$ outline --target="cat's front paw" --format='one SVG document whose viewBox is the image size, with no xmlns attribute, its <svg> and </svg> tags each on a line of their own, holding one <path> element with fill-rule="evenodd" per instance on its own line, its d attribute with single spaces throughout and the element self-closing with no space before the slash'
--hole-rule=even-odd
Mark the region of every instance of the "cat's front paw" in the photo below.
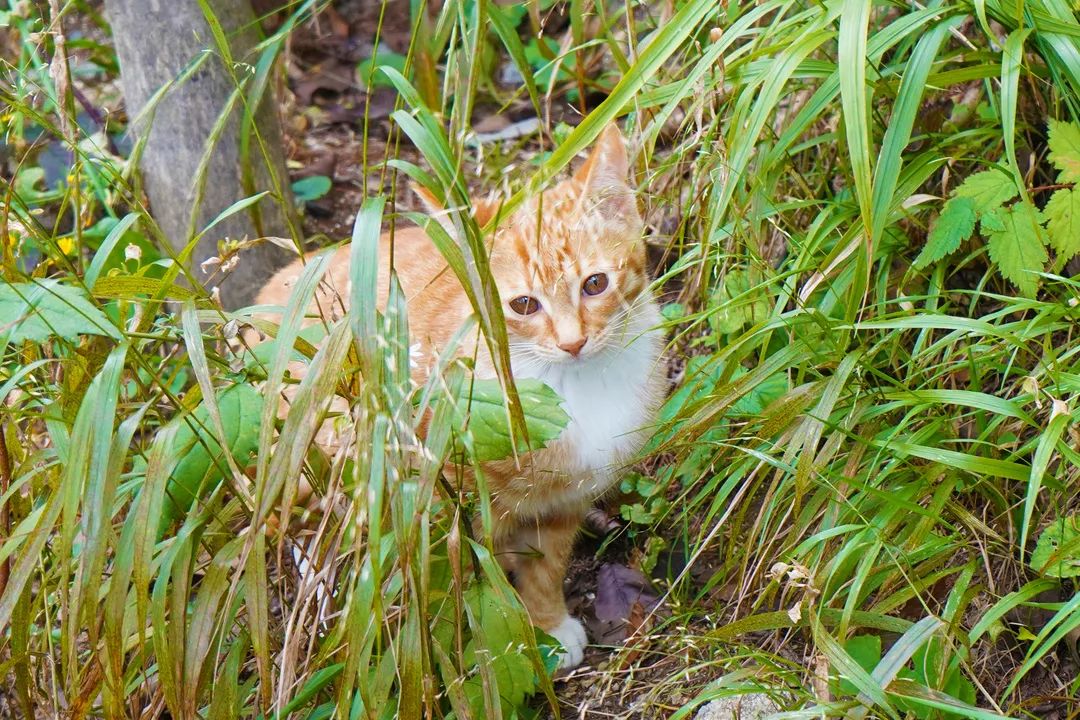
<svg viewBox="0 0 1080 720">
<path fill-rule="evenodd" d="M 560 642 L 564 649 L 559 655 L 559 663 L 558 670 L 576 667 L 584 660 L 584 650 L 588 642 L 584 627 L 579 620 L 568 615 L 555 627 L 547 632 Z"/>
</svg>

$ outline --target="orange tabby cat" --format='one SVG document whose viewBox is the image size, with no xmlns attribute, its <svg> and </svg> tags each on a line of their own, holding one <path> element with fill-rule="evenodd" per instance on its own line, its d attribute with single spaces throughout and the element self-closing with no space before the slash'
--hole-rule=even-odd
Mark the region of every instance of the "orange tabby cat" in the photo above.
<svg viewBox="0 0 1080 720">
<path fill-rule="evenodd" d="M 566 668 L 580 663 L 587 640 L 582 623 L 568 615 L 561 587 L 575 536 L 588 507 L 617 481 L 620 472 L 642 447 L 665 390 L 665 373 L 660 360 L 663 344 L 658 307 L 649 289 L 642 222 L 628 180 L 629 168 L 622 133 L 613 125 L 603 132 L 587 161 L 573 177 L 525 203 L 496 229 L 490 248 L 490 265 L 504 308 L 514 378 L 537 378 L 550 385 L 562 398 L 571 422 L 556 441 L 519 459 L 486 464 L 484 469 L 492 495 L 495 548 L 535 624 L 559 640 L 565 649 L 560 662 Z M 420 228 L 398 229 L 392 238 L 394 265 L 407 298 L 410 332 L 423 357 L 414 374 L 424 376 L 430 359 L 448 342 L 472 311 L 463 289 Z M 325 310 L 347 298 L 349 247 L 340 248 L 316 303 Z M 302 266 L 299 260 L 274 276 L 259 295 L 258 304 L 283 305 Z M 385 299 L 391 238 L 382 237 L 380 292 Z M 482 352 L 475 363 L 478 377 L 495 377 L 491 358 Z M 496 206 L 478 202 L 477 220 L 484 225 Z M 434 215 L 440 211 L 424 197 Z"/>
</svg>

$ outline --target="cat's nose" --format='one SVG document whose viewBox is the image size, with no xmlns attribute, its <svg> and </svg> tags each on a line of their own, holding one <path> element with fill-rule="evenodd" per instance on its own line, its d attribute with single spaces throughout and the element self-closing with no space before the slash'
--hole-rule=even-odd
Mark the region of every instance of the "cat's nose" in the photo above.
<svg viewBox="0 0 1080 720">
<path fill-rule="evenodd" d="M 583 336 L 575 340 L 567 342 L 562 342 L 558 343 L 558 347 L 572 356 L 577 357 L 589 338 Z"/>
</svg>

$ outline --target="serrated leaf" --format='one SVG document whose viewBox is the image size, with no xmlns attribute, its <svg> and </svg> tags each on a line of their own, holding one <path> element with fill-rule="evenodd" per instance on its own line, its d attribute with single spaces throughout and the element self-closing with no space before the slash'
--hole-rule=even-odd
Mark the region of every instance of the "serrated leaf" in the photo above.
<svg viewBox="0 0 1080 720">
<path fill-rule="evenodd" d="M 469 429 L 473 443 L 473 459 L 482 462 L 510 458 L 514 450 L 505 400 L 500 386 L 495 379 L 474 381 L 470 398 L 467 394 L 458 401 L 459 415 L 467 410 L 469 414 Z M 526 422 L 531 449 L 535 450 L 546 446 L 548 442 L 556 438 L 569 422 L 569 417 L 561 406 L 561 399 L 553 389 L 537 379 L 520 379 L 515 382 L 521 402 Z M 517 452 L 524 452 L 530 449 L 520 442 Z M 470 391 L 466 383 L 463 387 L 463 394 Z"/>
<path fill-rule="evenodd" d="M 958 196 L 946 202 L 941 213 L 930 230 L 926 244 L 913 264 L 916 269 L 926 267 L 951 254 L 965 241 L 970 238 L 974 231 L 977 217 L 975 202 L 970 197 Z"/>
<path fill-rule="evenodd" d="M 1030 558 L 1031 566 L 1045 576 L 1061 578 L 1072 577 L 1080 577 L 1080 515 L 1073 516 L 1056 520 L 1046 528 L 1040 536 Z"/>
<path fill-rule="evenodd" d="M 968 177 L 956 190 L 954 196 L 960 198 L 967 198 L 972 201 L 975 212 L 980 216 L 989 213 L 998 208 L 1006 202 L 1016 197 L 1019 193 L 1013 178 L 1000 170 L 993 169 L 976 173 Z"/>
<path fill-rule="evenodd" d="M 1080 126 L 1074 123 L 1062 122 L 1050 120 L 1048 142 L 1050 150 L 1049 159 L 1060 171 L 1058 182 L 1080 182 Z"/>
<path fill-rule="evenodd" d="M 718 309 L 709 316 L 709 320 L 715 332 L 722 334 L 735 334 L 748 325 L 752 325 L 762 321 L 768 317 L 770 309 L 768 299 L 760 289 L 755 288 L 748 273 L 743 270 L 732 270 L 726 274 L 723 284 L 715 291 L 710 305 Z"/>
<path fill-rule="evenodd" d="M 41 343 L 55 337 L 71 340 L 80 335 L 101 335 L 120 340 L 121 335 L 100 309 L 91 303 L 82 289 L 64 284 L 52 279 L 43 279 L 35 282 L 10 284 L 0 282 L 0 341 L 19 343 L 26 341 Z"/>
<path fill-rule="evenodd" d="M 1006 279 L 1010 280 L 1026 296 L 1034 296 L 1038 285 L 1037 273 L 1043 270 L 1048 258 L 1044 243 L 1043 231 L 1039 221 L 1039 212 L 1026 201 L 1007 209 L 999 209 L 989 214 L 983 224 L 983 230 L 988 234 L 988 247 L 991 258 Z"/>
<path fill-rule="evenodd" d="M 191 414 L 173 421 L 179 424 L 174 444 L 181 458 L 171 474 L 166 487 L 166 501 L 162 509 L 161 527 L 166 526 L 189 509 L 198 497 L 202 497 L 216 486 L 228 471 L 227 461 L 211 427 L 208 408 L 201 403 Z M 232 455 L 243 468 L 250 455 L 257 448 L 264 400 L 260 392 L 248 384 L 236 384 L 217 394 L 217 401 L 225 434 L 225 442 Z"/>
<path fill-rule="evenodd" d="M 1080 252 L 1080 194 L 1074 189 L 1060 189 L 1054 193 L 1043 210 L 1049 242 L 1063 259 L 1068 259 Z"/>
</svg>

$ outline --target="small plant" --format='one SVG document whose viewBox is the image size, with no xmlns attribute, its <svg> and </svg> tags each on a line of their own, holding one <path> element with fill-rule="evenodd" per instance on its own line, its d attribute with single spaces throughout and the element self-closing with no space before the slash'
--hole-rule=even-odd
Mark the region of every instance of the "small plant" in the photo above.
<svg viewBox="0 0 1080 720">
<path fill-rule="evenodd" d="M 914 263 L 914 268 L 922 268 L 949 256 L 972 237 L 977 224 L 986 241 L 989 255 L 1002 275 L 1019 289 L 1023 295 L 1033 297 L 1037 291 L 1040 275 L 1048 269 L 1048 247 L 1054 250 L 1055 257 L 1051 267 L 1060 269 L 1067 260 L 1080 253 L 1080 196 L 1072 185 L 1080 180 L 1080 124 L 1050 120 L 1049 125 L 1049 159 L 1059 171 L 1057 187 L 1041 212 L 1033 203 L 1012 172 L 1002 167 L 969 175 L 955 190 L 932 227 L 926 244 Z"/>
<path fill-rule="evenodd" d="M 1033 568 L 1045 576 L 1059 578 L 1069 578 L 1080 577 L 1080 514 L 1055 519 L 1046 527 L 1040 536 L 1032 553 L 1030 563 Z"/>
<path fill-rule="evenodd" d="M 940 638 L 932 637 L 914 652 L 909 661 L 894 676 L 926 688 L 939 690 L 942 694 L 937 699 L 939 706 L 953 700 L 971 706 L 976 702 L 975 686 L 963 675 L 957 663 L 946 664 L 947 657 Z M 876 635 L 855 635 L 844 644 L 844 649 L 865 673 L 872 673 L 882 662 L 882 638 Z M 920 720 L 935 720 L 939 718 L 957 718 L 967 716 L 936 708 L 931 705 L 900 699 L 897 703 L 898 709 L 908 712 Z M 834 686 L 841 693 L 852 696 L 858 695 L 859 689 L 850 681 L 841 677 Z"/>
</svg>

